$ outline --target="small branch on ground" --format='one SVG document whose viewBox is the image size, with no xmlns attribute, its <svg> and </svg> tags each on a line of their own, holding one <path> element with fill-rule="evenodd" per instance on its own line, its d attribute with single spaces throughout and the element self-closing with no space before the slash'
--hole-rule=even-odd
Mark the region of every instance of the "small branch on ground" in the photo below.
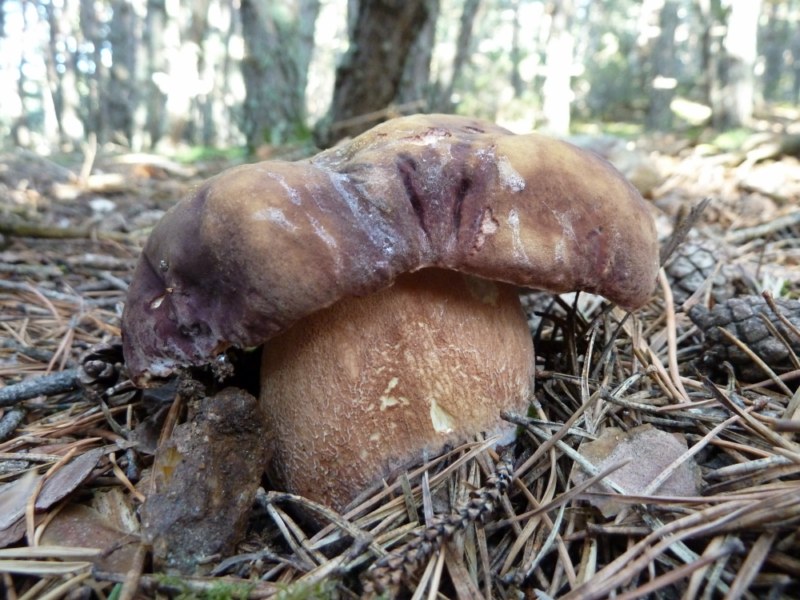
<svg viewBox="0 0 800 600">
<path fill-rule="evenodd" d="M 0 407 L 11 406 L 28 399 L 42 395 L 46 396 L 73 391 L 79 387 L 78 374 L 78 369 L 69 369 L 60 372 L 28 379 L 19 383 L 13 384 L 0 389 Z"/>
</svg>

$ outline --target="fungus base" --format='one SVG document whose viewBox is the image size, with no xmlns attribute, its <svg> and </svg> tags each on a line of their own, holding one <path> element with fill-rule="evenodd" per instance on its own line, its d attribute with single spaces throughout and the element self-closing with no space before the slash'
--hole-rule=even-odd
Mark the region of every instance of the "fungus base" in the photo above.
<svg viewBox="0 0 800 600">
<path fill-rule="evenodd" d="M 346 299 L 301 321 L 280 336 L 268 342 L 263 353 L 261 398 L 268 422 L 267 437 L 272 456 L 268 471 L 275 486 L 340 509 L 398 470 L 482 432 L 511 434 L 514 428 L 499 418 L 502 410 L 525 412 L 533 389 L 534 355 L 531 337 L 514 287 L 452 272 L 430 269 L 399 277 L 392 286 L 368 297 Z"/>
</svg>

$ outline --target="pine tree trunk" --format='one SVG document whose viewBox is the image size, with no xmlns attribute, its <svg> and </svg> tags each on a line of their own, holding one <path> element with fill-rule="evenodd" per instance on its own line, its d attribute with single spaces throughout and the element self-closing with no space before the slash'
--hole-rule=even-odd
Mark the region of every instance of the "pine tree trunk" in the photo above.
<svg viewBox="0 0 800 600">
<path fill-rule="evenodd" d="M 551 134 L 564 135 L 569 134 L 572 95 L 571 82 L 572 65 L 574 50 L 574 39 L 571 32 L 574 8 L 572 0 L 566 0 L 559 2 L 554 2 L 550 7 L 552 18 L 547 44 L 545 68 L 546 75 L 543 87 L 543 129 Z"/>
<path fill-rule="evenodd" d="M 132 6 L 125 0 L 114 0 L 112 4 L 113 16 L 109 24 L 108 41 L 111 45 L 113 60 L 109 75 L 109 83 L 105 91 L 108 104 L 108 114 L 111 133 L 117 141 L 123 141 L 131 144 L 133 137 L 134 115 L 138 101 L 138 84 L 136 80 L 136 67 L 137 49 L 140 42 L 137 30 L 137 19 Z"/>
<path fill-rule="evenodd" d="M 94 70 L 86 76 L 88 87 L 88 94 L 86 98 L 85 119 L 87 131 L 95 133 L 100 144 L 108 141 L 109 122 L 108 105 L 104 92 L 107 84 L 107 69 L 104 65 L 101 52 L 104 40 L 101 32 L 102 26 L 97 16 L 95 5 L 91 0 L 80 0 L 80 25 L 83 39 L 91 43 L 93 50 L 90 58 L 94 65 Z"/>
<path fill-rule="evenodd" d="M 752 118 L 755 96 L 755 69 L 757 57 L 757 41 L 758 23 L 763 0 L 731 0 L 726 33 L 723 44 L 724 48 L 724 65 L 721 75 L 723 87 L 719 105 L 712 108 L 714 125 L 721 129 L 746 125 Z"/>
<path fill-rule="evenodd" d="M 263 0 L 242 0 L 240 12 L 245 49 L 245 55 L 241 67 L 246 89 L 244 112 L 244 129 L 248 146 L 251 151 L 264 144 L 281 144 L 307 131 L 305 104 L 305 91 L 314 38 L 314 28 L 320 4 L 318 0 L 296 0 L 292 2 L 274 3 Z"/>
<path fill-rule="evenodd" d="M 420 32 L 431 17 L 426 0 L 361 0 L 351 41 L 351 48 L 337 69 L 333 98 L 328 123 L 317 132 L 318 143 L 326 147 L 342 137 L 354 136 L 376 124 L 381 118 L 369 118 L 370 113 L 386 109 L 398 94 L 406 60 Z"/>
<path fill-rule="evenodd" d="M 143 43 L 145 47 L 146 65 L 146 70 L 150 75 L 146 80 L 144 88 L 146 110 L 145 125 L 147 139 L 144 145 L 151 147 L 155 147 L 164 135 L 166 126 L 166 96 L 152 76 L 156 73 L 165 73 L 167 69 L 164 34 L 166 15 L 165 0 L 148 0 L 143 37 Z"/>
<path fill-rule="evenodd" d="M 792 93 L 792 99 L 795 104 L 800 104 L 800 19 L 794 21 L 795 25 L 794 34 L 791 43 L 791 50 L 793 61 L 792 72 L 793 70 Z"/>
<path fill-rule="evenodd" d="M 480 0 L 465 0 L 460 19 L 458 38 L 456 42 L 456 49 L 449 80 L 440 93 L 436 105 L 436 110 L 443 112 L 451 112 L 455 105 L 453 97 L 464 68 L 467 63 L 472 52 L 472 44 L 474 23 L 480 6 Z"/>
<path fill-rule="evenodd" d="M 429 109 L 432 103 L 432 98 L 430 78 L 431 63 L 435 41 L 436 23 L 439 12 L 440 0 L 426 0 L 429 16 L 412 47 L 406 59 L 399 89 L 394 101 L 400 105 L 412 105 L 415 111 L 421 111 Z"/>
<path fill-rule="evenodd" d="M 650 61 L 653 69 L 649 97 L 649 105 L 645 124 L 648 129 L 667 131 L 672 128 L 672 118 L 671 103 L 674 97 L 677 84 L 676 75 L 675 42 L 675 33 L 678 23 L 678 4 L 673 0 L 667 0 L 662 4 L 658 14 L 657 21 L 660 33 L 653 47 Z"/>
</svg>

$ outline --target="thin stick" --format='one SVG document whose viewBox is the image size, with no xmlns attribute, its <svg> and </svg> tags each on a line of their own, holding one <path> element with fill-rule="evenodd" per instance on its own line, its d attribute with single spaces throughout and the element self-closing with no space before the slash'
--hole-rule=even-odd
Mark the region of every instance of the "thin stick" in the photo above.
<svg viewBox="0 0 800 600">
<path fill-rule="evenodd" d="M 78 378 L 78 369 L 70 369 L 55 373 L 27 379 L 21 382 L 0 388 L 0 407 L 11 406 L 25 400 L 39 396 L 49 396 L 75 390 L 79 387 Z"/>
<path fill-rule="evenodd" d="M 776 538 L 776 532 L 766 532 L 761 535 L 753 546 L 744 562 L 738 570 L 736 578 L 731 585 L 727 598 L 739 598 L 743 596 L 758 573 Z"/>
<path fill-rule="evenodd" d="M 658 278 L 664 298 L 665 303 L 666 325 L 668 349 L 668 367 L 672 382 L 685 399 L 689 400 L 689 396 L 684 387 L 680 374 L 677 355 L 677 347 L 676 322 L 673 296 L 670 284 L 667 278 L 665 270 L 663 268 L 659 270 Z"/>
<path fill-rule="evenodd" d="M 144 544 L 140 544 L 137 548 L 129 569 L 125 576 L 125 580 L 122 587 L 118 600 L 134 600 L 138 595 L 140 581 L 143 574 L 145 559 L 147 555 L 148 547 Z"/>
</svg>

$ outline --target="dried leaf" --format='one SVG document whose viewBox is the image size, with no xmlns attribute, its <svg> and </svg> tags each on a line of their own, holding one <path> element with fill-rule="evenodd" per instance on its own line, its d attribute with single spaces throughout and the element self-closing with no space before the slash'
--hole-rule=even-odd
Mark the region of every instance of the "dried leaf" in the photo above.
<svg viewBox="0 0 800 600">
<path fill-rule="evenodd" d="M 135 553 L 138 547 L 139 537 L 115 528 L 95 510 L 83 505 L 70 505 L 59 511 L 47 526 L 40 540 L 43 544 L 49 544 L 82 548 L 98 548 L 104 550 L 100 556 L 91 560 L 96 567 L 105 571 L 120 573 L 126 573 L 133 563 Z"/>
<path fill-rule="evenodd" d="M 24 515 L 26 505 L 30 496 L 33 492 L 42 476 L 32 470 L 10 484 L 3 485 L 0 489 L 0 530 L 4 530 L 10 527 Z"/>
<path fill-rule="evenodd" d="M 104 452 L 103 448 L 98 448 L 86 452 L 66 464 L 45 482 L 37 498 L 35 507 L 37 511 L 45 510 L 75 490 L 91 473 L 98 463 Z"/>
<path fill-rule="evenodd" d="M 648 424 L 634 428 L 627 432 L 617 428 L 605 428 L 598 439 L 581 445 L 579 453 L 600 470 L 613 464 L 628 461 L 624 466 L 618 469 L 606 478 L 630 494 L 642 494 L 657 477 L 688 449 L 684 437 L 664 432 Z M 689 459 L 680 466 L 654 493 L 660 496 L 695 496 L 699 494 L 698 483 L 700 479 L 699 469 L 693 459 Z M 588 500 L 607 517 L 617 515 L 623 505 L 606 496 L 590 496 Z M 590 492 L 611 492 L 607 485 L 601 484 L 590 488 Z M 581 472 L 573 471 L 573 479 L 578 484 L 588 477 Z"/>
<path fill-rule="evenodd" d="M 24 536 L 26 532 L 26 525 L 24 517 L 20 517 L 12 524 L 0 531 L 0 548 L 5 548 L 20 541 Z"/>
</svg>

